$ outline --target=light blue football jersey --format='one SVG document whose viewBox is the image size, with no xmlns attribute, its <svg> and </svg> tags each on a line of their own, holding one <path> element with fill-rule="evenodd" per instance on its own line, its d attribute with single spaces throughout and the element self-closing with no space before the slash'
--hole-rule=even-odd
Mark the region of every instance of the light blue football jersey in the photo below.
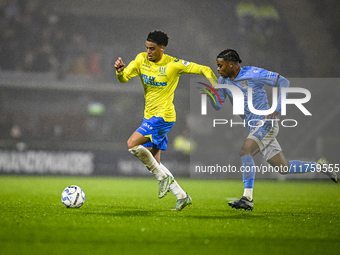
<svg viewBox="0 0 340 255">
<path fill-rule="evenodd" d="M 220 84 L 226 84 L 233 85 L 239 88 L 242 92 L 244 96 L 244 116 L 240 116 L 246 121 L 246 124 L 250 131 L 257 122 L 254 120 L 262 119 L 266 116 L 262 115 L 257 115 L 251 112 L 248 105 L 248 88 L 251 87 L 252 89 L 253 98 L 252 102 L 255 109 L 260 110 L 266 110 L 270 109 L 270 107 L 267 98 L 267 94 L 265 90 L 264 86 L 272 86 L 285 87 L 289 86 L 289 81 L 277 73 L 265 70 L 261 68 L 251 66 L 248 66 L 241 68 L 235 79 L 219 77 L 218 82 Z M 223 103 L 227 96 L 233 105 L 233 96 L 230 90 L 226 88 L 218 89 L 218 93 Z M 281 110 L 281 93 L 279 93 L 278 104 L 276 109 L 279 114 Z M 217 104 L 214 108 L 219 108 L 223 106 L 216 99 Z M 247 125 L 249 120 L 251 120 L 251 126 Z"/>
</svg>

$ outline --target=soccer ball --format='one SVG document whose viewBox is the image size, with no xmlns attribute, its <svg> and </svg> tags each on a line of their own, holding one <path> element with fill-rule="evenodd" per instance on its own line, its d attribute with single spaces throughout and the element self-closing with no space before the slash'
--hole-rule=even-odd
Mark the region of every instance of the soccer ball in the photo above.
<svg viewBox="0 0 340 255">
<path fill-rule="evenodd" d="M 61 200 L 64 205 L 68 208 L 78 208 L 82 206 L 84 204 L 85 200 L 85 193 L 79 186 L 73 185 L 70 186 L 66 187 L 63 191 L 61 195 Z"/>
</svg>

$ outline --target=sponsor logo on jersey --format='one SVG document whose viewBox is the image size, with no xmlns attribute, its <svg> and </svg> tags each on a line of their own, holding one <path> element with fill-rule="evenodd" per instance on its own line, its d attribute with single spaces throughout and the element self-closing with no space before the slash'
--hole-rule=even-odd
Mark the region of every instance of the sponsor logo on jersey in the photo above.
<svg viewBox="0 0 340 255">
<path fill-rule="evenodd" d="M 166 67 L 160 67 L 159 69 L 159 73 L 162 74 L 164 74 L 166 70 Z"/>
<path fill-rule="evenodd" d="M 142 77 L 145 84 L 153 86 L 162 87 L 167 86 L 167 82 L 157 82 L 155 81 L 156 77 L 149 76 L 144 74 L 142 74 Z"/>
<path fill-rule="evenodd" d="M 245 81 L 241 81 L 242 88 L 246 88 L 249 87 L 248 81 L 246 79 Z"/>
<path fill-rule="evenodd" d="M 182 64 L 185 66 L 187 66 L 191 63 L 189 61 L 183 60 L 182 59 Z"/>
</svg>

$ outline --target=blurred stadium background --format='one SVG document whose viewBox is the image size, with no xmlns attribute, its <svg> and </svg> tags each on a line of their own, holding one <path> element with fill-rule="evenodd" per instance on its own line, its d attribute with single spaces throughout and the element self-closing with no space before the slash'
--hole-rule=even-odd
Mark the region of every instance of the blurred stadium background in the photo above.
<svg viewBox="0 0 340 255">
<path fill-rule="evenodd" d="M 338 127 L 340 115 L 340 92 L 338 74 L 340 66 L 340 24 L 338 14 L 340 3 L 335 0 L 318 1 L 314 0 L 283 1 L 247 0 L 182 1 L 130 0 L 125 1 L 105 0 L 0 0 L 0 174 L 118 175 L 149 175 L 142 164 L 128 153 L 125 141 L 141 123 L 144 107 L 143 90 L 138 78 L 134 78 L 127 84 L 119 84 L 116 79 L 113 63 L 120 56 L 127 65 L 140 52 L 144 51 L 144 44 L 148 32 L 157 29 L 165 31 L 170 38 L 166 54 L 209 66 L 215 71 L 215 59 L 218 53 L 227 48 L 234 48 L 239 52 L 244 65 L 254 65 L 278 72 L 289 79 L 303 79 L 313 96 L 307 107 L 313 113 L 313 118 L 300 121 L 299 127 L 293 131 L 281 129 L 279 139 L 287 158 L 316 159 L 322 154 L 327 156 L 332 163 L 338 163 L 339 142 Z M 190 78 L 195 76 L 182 76 L 175 97 L 178 121 L 169 135 L 169 150 L 163 156 L 163 161 L 178 176 L 190 176 L 188 167 L 190 159 L 187 143 L 190 139 Z M 229 145 L 219 149 L 221 156 L 226 155 L 230 164 L 239 164 L 238 153 L 247 131 L 232 133 L 228 130 L 225 135 Z M 211 130 L 199 135 L 199 140 L 212 139 Z M 300 119 L 301 113 L 296 111 L 289 118 Z"/>
</svg>

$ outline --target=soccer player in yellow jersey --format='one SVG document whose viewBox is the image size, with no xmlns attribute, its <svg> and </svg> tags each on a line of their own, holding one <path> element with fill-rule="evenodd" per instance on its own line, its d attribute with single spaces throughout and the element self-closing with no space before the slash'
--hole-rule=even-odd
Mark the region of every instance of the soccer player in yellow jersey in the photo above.
<svg viewBox="0 0 340 255">
<path fill-rule="evenodd" d="M 161 31 L 154 31 L 149 33 L 146 42 L 146 51 L 137 55 L 135 59 L 126 66 L 120 57 L 116 61 L 114 66 L 116 70 L 117 79 L 124 84 L 133 77 L 139 76 L 143 85 L 145 94 L 145 105 L 144 116 L 142 124 L 130 137 L 127 142 L 127 146 L 130 152 L 141 160 L 145 165 L 149 171 L 155 175 L 159 182 L 159 198 L 164 197 L 170 189 L 177 198 L 177 200 L 174 210 L 180 211 L 188 205 L 192 204 L 192 199 L 178 184 L 169 170 L 160 162 L 161 151 L 167 149 L 167 133 L 172 127 L 176 120 L 176 114 L 173 102 L 175 90 L 178 84 L 179 78 L 182 74 L 195 74 L 204 75 L 213 86 L 217 83 L 217 79 L 214 73 L 209 67 L 179 59 L 164 54 L 164 50 L 168 43 L 168 38 L 167 34 Z"/>
</svg>

